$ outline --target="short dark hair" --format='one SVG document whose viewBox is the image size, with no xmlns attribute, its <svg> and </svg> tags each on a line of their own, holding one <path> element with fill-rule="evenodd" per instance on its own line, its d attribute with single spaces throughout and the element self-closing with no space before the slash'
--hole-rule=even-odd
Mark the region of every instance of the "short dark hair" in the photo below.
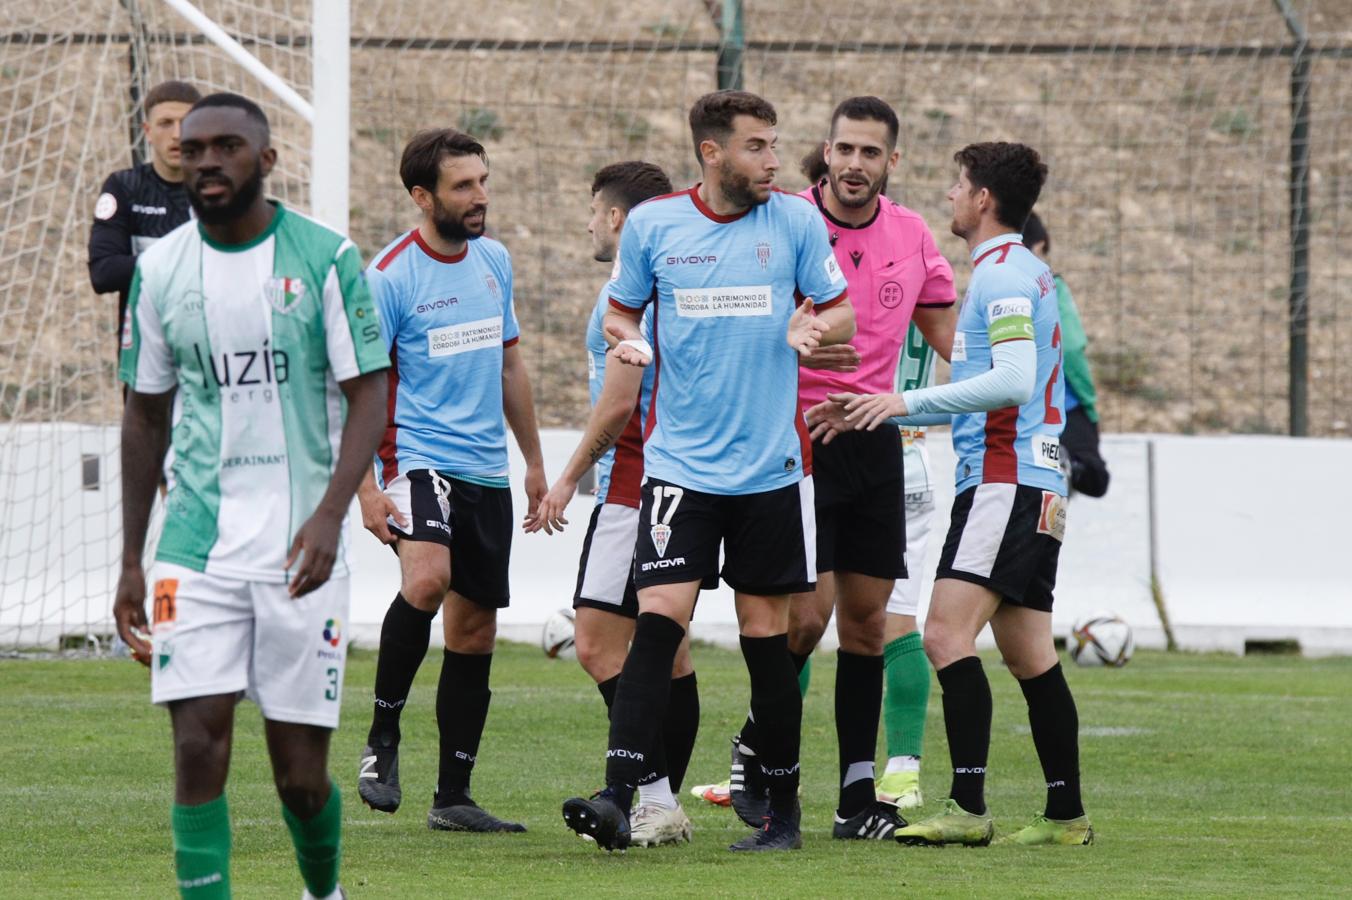
<svg viewBox="0 0 1352 900">
<path fill-rule="evenodd" d="M 889 148 L 895 148 L 899 134 L 899 120 L 891 106 L 878 97 L 865 95 L 847 98 L 836 107 L 831 116 L 831 133 L 834 137 L 837 121 L 842 117 L 854 120 L 871 120 L 881 122 L 887 126 Z"/>
<path fill-rule="evenodd" d="M 1045 243 L 1044 252 L 1049 254 L 1051 250 L 1051 241 L 1050 236 L 1044 224 L 1036 212 L 1030 212 L 1022 230 L 1023 244 L 1030 249 L 1039 243 Z"/>
<path fill-rule="evenodd" d="M 486 150 L 479 141 L 467 133 L 448 128 L 420 131 L 408 142 L 403 151 L 399 170 L 401 179 L 407 191 L 419 186 L 431 192 L 435 192 L 442 160 L 447 157 L 477 156 L 488 166 Z"/>
<path fill-rule="evenodd" d="M 197 88 L 187 82 L 172 80 L 159 83 L 151 88 L 144 97 L 143 106 L 144 111 L 148 115 L 155 106 L 165 102 L 172 102 L 185 103 L 191 105 L 196 103 L 203 97 Z"/>
<path fill-rule="evenodd" d="M 624 161 L 605 166 L 596 172 L 591 187 L 593 196 L 604 191 L 607 200 L 626 213 L 639 204 L 654 197 L 672 193 L 672 183 L 664 171 L 657 165 L 642 161 Z"/>
<path fill-rule="evenodd" d="M 996 199 L 996 218 L 1003 225 L 1021 231 L 1046 181 L 1048 170 L 1036 150 L 1023 144 L 1007 142 L 972 143 L 954 154 L 955 161 L 967 170 L 967 176 L 974 189 L 987 188 Z"/>
<path fill-rule="evenodd" d="M 234 108 L 242 110 L 248 118 L 261 128 L 262 147 L 270 144 L 270 127 L 266 114 L 255 102 L 241 95 L 227 92 L 218 92 L 203 97 L 195 102 L 188 113 L 207 108 Z"/>
<path fill-rule="evenodd" d="M 817 143 L 800 161 L 800 170 L 810 183 L 817 184 L 829 174 L 829 168 L 825 160 L 823 144 Z"/>
<path fill-rule="evenodd" d="M 721 90 L 703 95 L 697 100 L 690 110 L 689 120 L 693 142 L 697 158 L 702 165 L 703 160 L 699 150 L 700 143 L 711 138 L 722 146 L 733 132 L 735 116 L 747 115 L 773 126 L 777 124 L 777 115 L 772 103 L 751 92 L 732 90 Z"/>
</svg>

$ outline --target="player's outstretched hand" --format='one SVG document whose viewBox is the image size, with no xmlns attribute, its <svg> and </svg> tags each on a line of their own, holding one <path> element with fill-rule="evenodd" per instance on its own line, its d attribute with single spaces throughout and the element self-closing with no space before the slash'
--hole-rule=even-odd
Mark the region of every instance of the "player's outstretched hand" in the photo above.
<svg viewBox="0 0 1352 900">
<path fill-rule="evenodd" d="M 814 442 L 820 440 L 823 445 L 828 444 L 839 434 L 852 430 L 852 424 L 845 420 L 845 411 L 843 403 L 828 399 L 808 409 L 804 415 L 810 430 L 810 440 Z M 832 397 L 855 397 L 855 394 L 837 394 Z"/>
<path fill-rule="evenodd" d="M 562 532 L 569 523 L 563 514 L 576 492 L 576 484 L 566 478 L 560 477 L 542 499 L 533 514 L 529 513 L 523 518 L 523 528 L 526 533 L 534 533 L 542 529 L 550 536 L 556 531 Z"/>
<path fill-rule="evenodd" d="M 831 394 L 828 399 L 844 404 L 845 419 L 854 430 L 867 430 L 872 431 L 892 417 L 907 415 L 907 409 L 901 394 L 873 394 L 869 395 Z"/>
<path fill-rule="evenodd" d="M 650 344 L 641 337 L 616 327 L 612 324 L 607 324 L 605 328 L 607 334 L 618 342 L 610 351 L 618 361 L 624 364 L 639 367 L 647 367 L 653 360 L 653 350 Z"/>
<path fill-rule="evenodd" d="M 820 346 L 808 353 L 800 356 L 799 365 L 804 368 L 842 372 L 856 372 L 862 357 L 853 346 L 845 344 Z"/>
<path fill-rule="evenodd" d="M 298 598 L 322 586 L 330 577 L 335 560 L 342 524 L 342 516 L 329 513 L 321 509 L 316 511 L 301 527 L 293 540 L 285 566 L 288 571 L 300 560 L 300 568 L 289 584 L 289 593 L 292 598 Z"/>
<path fill-rule="evenodd" d="M 151 661 L 151 645 L 147 638 L 145 606 L 146 588 L 143 570 L 139 565 L 133 568 L 124 568 L 118 581 L 113 609 L 118 634 L 131 650 L 134 659 L 148 667 Z"/>
<path fill-rule="evenodd" d="M 828 325 L 812 315 L 813 303 L 809 297 L 799 305 L 790 318 L 787 335 L 788 344 L 801 356 L 808 356 L 819 347 L 821 338 L 829 329 Z"/>
<path fill-rule="evenodd" d="M 548 492 L 548 485 L 543 464 L 527 465 L 524 486 L 528 504 L 528 516 L 535 514 L 542 500 Z"/>
<path fill-rule="evenodd" d="M 391 545 L 396 542 L 397 536 L 390 528 L 388 520 L 393 519 L 400 527 L 408 528 L 408 519 L 401 515 L 395 503 L 382 491 L 377 488 L 359 490 L 357 494 L 364 527 L 384 544 Z"/>
</svg>

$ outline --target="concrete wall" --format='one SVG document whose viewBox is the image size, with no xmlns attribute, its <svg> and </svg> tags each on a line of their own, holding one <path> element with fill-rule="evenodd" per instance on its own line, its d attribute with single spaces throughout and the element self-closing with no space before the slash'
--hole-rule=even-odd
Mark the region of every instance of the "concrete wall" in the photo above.
<svg viewBox="0 0 1352 900">
<path fill-rule="evenodd" d="M 1054 627 L 1063 634 L 1076 617 L 1101 609 L 1113 610 L 1132 624 L 1141 646 L 1164 646 L 1164 634 L 1151 594 L 1151 454 L 1153 463 L 1156 571 L 1178 642 L 1184 649 L 1243 651 L 1247 640 L 1297 640 L 1307 654 L 1352 653 L 1352 591 L 1341 567 L 1352 529 L 1352 441 L 1256 436 L 1211 437 L 1114 435 L 1103 440 L 1114 483 L 1102 500 L 1078 497 L 1071 504 L 1058 581 Z M 52 424 L 12 428 L 0 450 L 0 646 L 54 643 L 63 633 L 106 632 L 120 544 L 116 429 Z M 562 535 L 516 535 L 512 563 L 512 605 L 500 615 L 503 637 L 534 642 L 548 613 L 570 605 L 581 541 L 593 498 L 582 494 L 569 507 L 570 526 Z M 373 644 L 386 607 L 398 588 L 397 559 L 359 526 L 353 528 L 354 570 L 350 631 L 358 643 Z M 699 639 L 731 644 L 736 634 L 731 593 L 723 587 L 701 597 L 692 634 Z M 946 477 L 936 491 L 940 522 L 921 573 L 928 589 L 947 522 L 953 487 Z M 542 435 L 549 473 L 558 472 L 575 444 L 577 432 L 550 429 Z M 952 472 L 954 462 L 946 431 L 930 437 L 936 472 Z M 99 460 L 97 489 L 83 487 L 84 456 Z M 521 460 L 512 450 L 517 515 L 526 509 L 520 490 Z"/>
</svg>

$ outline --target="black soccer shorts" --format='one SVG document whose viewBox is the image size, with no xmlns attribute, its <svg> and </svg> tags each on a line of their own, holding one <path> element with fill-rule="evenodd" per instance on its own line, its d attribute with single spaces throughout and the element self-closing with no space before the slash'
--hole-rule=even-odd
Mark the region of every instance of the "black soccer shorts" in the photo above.
<svg viewBox="0 0 1352 900">
<path fill-rule="evenodd" d="M 633 619 L 638 615 L 638 604 L 633 579 L 633 562 L 639 510 L 622 504 L 602 503 L 596 505 L 592 513 L 583 545 L 572 608 L 588 607 L 602 610 Z"/>
<path fill-rule="evenodd" d="M 401 474 L 389 482 L 385 491 L 410 525 L 406 530 L 390 520 L 389 527 L 403 540 L 434 542 L 448 547 L 451 555 L 451 590 L 483 607 L 503 608 L 508 606 L 510 597 L 508 576 L 513 528 L 511 488 L 485 486 L 433 470 L 417 469 Z"/>
<path fill-rule="evenodd" d="M 634 564 L 636 588 L 696 580 L 710 586 L 719 574 L 733 590 L 754 595 L 775 596 L 814 590 L 816 579 L 816 544 L 812 477 L 772 491 L 742 495 L 720 495 L 697 491 L 648 477 L 643 486 Z M 724 565 L 719 573 L 719 544 L 724 550 Z"/>
<path fill-rule="evenodd" d="M 1051 612 L 1059 554 L 1065 526 L 1066 504 L 1063 495 L 1035 487 L 1004 483 L 983 483 L 962 492 L 954 499 L 950 527 L 939 562 L 936 579 L 952 578 L 982 585 L 998 593 L 1004 601 L 1045 612 Z"/>
<path fill-rule="evenodd" d="M 813 445 L 813 470 L 817 540 L 817 571 L 846 571 L 883 579 L 906 578 L 905 491 L 900 433 L 896 425 L 884 425 L 873 431 L 857 431 L 839 435 L 830 443 Z"/>
</svg>

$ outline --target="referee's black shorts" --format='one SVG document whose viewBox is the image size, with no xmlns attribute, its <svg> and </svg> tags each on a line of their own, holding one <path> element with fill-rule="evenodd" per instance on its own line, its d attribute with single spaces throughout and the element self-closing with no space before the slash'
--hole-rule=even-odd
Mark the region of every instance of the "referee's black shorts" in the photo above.
<svg viewBox="0 0 1352 900">
<path fill-rule="evenodd" d="M 902 450 L 899 428 L 889 424 L 872 431 L 857 431 L 838 435 L 830 444 L 813 444 L 813 473 L 816 486 L 817 571 L 847 571 L 884 579 L 906 578 L 905 496 Z"/>
</svg>

